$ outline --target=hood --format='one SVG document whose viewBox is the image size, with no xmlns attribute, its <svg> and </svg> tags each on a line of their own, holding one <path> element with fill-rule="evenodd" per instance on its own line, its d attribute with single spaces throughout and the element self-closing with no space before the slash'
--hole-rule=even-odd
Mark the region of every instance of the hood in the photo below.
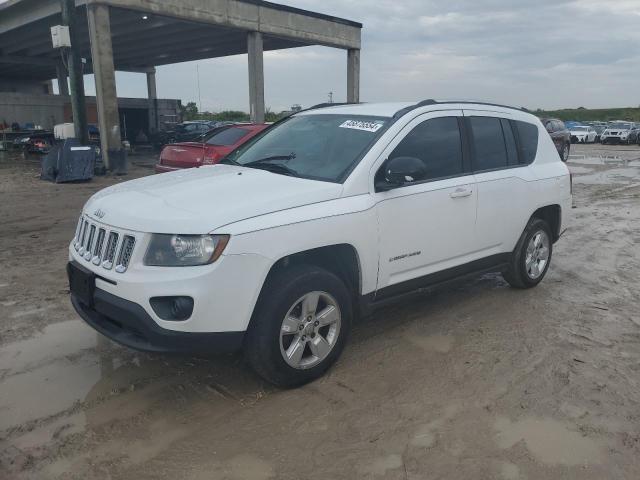
<svg viewBox="0 0 640 480">
<path fill-rule="evenodd" d="M 281 175 L 263 170 L 226 165 L 214 165 L 149 176 L 106 188 L 92 196 L 85 206 L 84 212 L 99 221 L 115 227 L 142 232 L 196 234 L 208 233 L 228 224 L 277 211 L 338 198 L 342 192 L 342 185 Z M 102 218 L 96 218 L 93 213 L 101 209 Z"/>
</svg>

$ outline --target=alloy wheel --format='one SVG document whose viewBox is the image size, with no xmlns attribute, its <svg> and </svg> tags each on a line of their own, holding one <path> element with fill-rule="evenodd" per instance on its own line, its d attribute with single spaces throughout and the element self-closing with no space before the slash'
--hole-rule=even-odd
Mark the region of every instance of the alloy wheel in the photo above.
<svg viewBox="0 0 640 480">
<path fill-rule="evenodd" d="M 283 358 L 288 365 L 297 369 L 306 369 L 314 367 L 326 359 L 336 344 L 340 333 L 341 323 L 341 312 L 337 301 L 327 292 L 314 291 L 306 294 L 300 298 L 291 306 L 283 320 L 280 331 L 280 350 Z"/>
<path fill-rule="evenodd" d="M 527 246 L 525 261 L 525 265 L 527 274 L 532 280 L 535 280 L 541 276 L 544 272 L 549 260 L 550 250 L 550 244 L 548 234 L 543 230 L 538 230 L 531 238 Z"/>
</svg>

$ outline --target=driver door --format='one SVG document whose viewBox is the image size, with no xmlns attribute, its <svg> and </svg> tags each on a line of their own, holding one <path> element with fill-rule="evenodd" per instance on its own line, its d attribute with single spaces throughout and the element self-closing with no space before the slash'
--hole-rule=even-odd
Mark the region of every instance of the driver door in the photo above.
<svg viewBox="0 0 640 480">
<path fill-rule="evenodd" d="M 381 298 L 408 290 L 413 290 L 435 279 L 430 275 L 474 260 L 475 230 L 477 193 L 470 167 L 470 160 L 463 147 L 462 125 L 462 111 L 434 112 L 420 116 L 409 123 L 387 148 L 374 167 L 374 183 L 383 182 L 385 161 L 397 157 L 414 157 L 423 161 L 426 169 L 425 178 L 383 191 L 374 191 L 377 211 L 379 234 L 379 271 L 376 297 Z"/>
</svg>

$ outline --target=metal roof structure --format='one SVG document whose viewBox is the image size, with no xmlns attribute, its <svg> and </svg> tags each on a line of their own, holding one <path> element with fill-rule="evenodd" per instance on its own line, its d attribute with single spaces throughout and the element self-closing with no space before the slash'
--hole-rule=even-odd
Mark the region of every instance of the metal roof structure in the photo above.
<svg viewBox="0 0 640 480">
<path fill-rule="evenodd" d="M 106 166 L 110 168 L 110 157 L 121 157 L 122 151 L 116 89 L 115 71 L 146 72 L 151 112 L 150 125 L 157 125 L 157 116 L 153 106 L 156 98 L 155 66 L 242 54 L 248 54 L 248 78 L 250 115 L 253 122 L 265 121 L 263 51 L 318 45 L 347 50 L 347 102 L 358 102 L 362 24 L 344 19 L 260 0 L 75 0 L 76 43 L 74 47 L 87 62 L 82 73 L 94 73 L 103 156 Z M 61 52 L 52 48 L 50 27 L 62 24 L 61 0 L 10 0 L 0 5 L 0 85 L 57 78 L 66 93 L 67 76 Z"/>
<path fill-rule="evenodd" d="M 92 73 L 90 42 L 86 4 L 103 3 L 110 5 L 111 29 L 115 70 L 126 71 L 143 71 L 149 67 L 209 58 L 214 58 L 247 53 L 246 32 L 263 31 L 263 49 L 267 51 L 313 45 L 322 45 L 340 48 L 360 48 L 360 34 L 361 24 L 344 19 L 260 0 L 212 1 L 152 1 L 118 0 L 99 2 L 81 0 L 76 2 L 81 55 L 89 60 L 85 72 Z M 52 48 L 50 27 L 61 23 L 59 0 L 10 0 L 0 5 L 0 78 L 28 78 L 34 80 L 48 80 L 56 77 L 56 65 L 60 63 L 60 53 Z M 202 20 L 193 20 L 192 12 Z M 160 8 L 155 8 L 154 3 L 160 4 Z"/>
</svg>

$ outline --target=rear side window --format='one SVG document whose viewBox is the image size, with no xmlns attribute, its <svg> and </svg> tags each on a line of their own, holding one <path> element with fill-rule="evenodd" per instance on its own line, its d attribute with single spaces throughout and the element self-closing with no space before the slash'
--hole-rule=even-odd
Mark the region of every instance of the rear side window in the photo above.
<svg viewBox="0 0 640 480">
<path fill-rule="evenodd" d="M 457 117 L 442 117 L 427 120 L 415 127 L 396 147 L 388 158 L 404 157 L 414 157 L 424 161 L 427 173 L 426 180 L 430 180 L 458 175 L 463 172 L 463 159 L 461 138 Z"/>
<path fill-rule="evenodd" d="M 243 128 L 235 127 L 231 127 L 223 130 L 215 134 L 205 142 L 210 145 L 229 146 L 236 144 L 238 141 L 249 133 L 249 131 Z"/>
<path fill-rule="evenodd" d="M 520 163 L 525 164 L 530 164 L 535 160 L 537 152 L 538 140 L 538 127 L 535 125 L 527 122 L 515 121 L 515 123 L 518 134 L 520 146 Z"/>
<path fill-rule="evenodd" d="M 517 147 L 514 134 L 512 128 L 511 122 L 506 119 L 500 119 L 503 131 L 508 160 L 508 165 L 518 165 L 519 161 L 517 150 Z"/>
<path fill-rule="evenodd" d="M 500 119 L 492 117 L 471 117 L 470 122 L 475 153 L 474 160 L 474 171 L 479 171 L 503 168 L 508 165 L 506 147 Z"/>
</svg>

